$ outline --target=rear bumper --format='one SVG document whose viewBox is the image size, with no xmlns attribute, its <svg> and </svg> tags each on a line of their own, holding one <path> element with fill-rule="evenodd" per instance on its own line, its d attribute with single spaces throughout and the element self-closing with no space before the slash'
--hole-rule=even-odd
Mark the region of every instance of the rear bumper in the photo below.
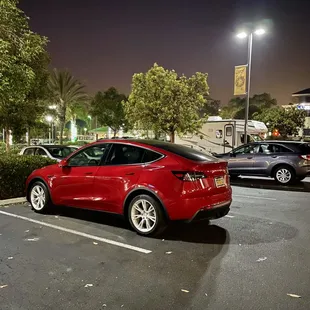
<svg viewBox="0 0 310 310">
<path fill-rule="evenodd" d="M 174 204 L 169 206 L 171 208 L 167 209 L 168 213 L 171 220 L 181 220 L 190 221 L 194 219 L 200 213 L 199 217 L 203 214 L 207 215 L 208 213 L 211 215 L 206 218 L 212 218 L 213 212 L 217 213 L 221 209 L 229 208 L 232 201 L 232 193 L 231 188 L 227 188 L 224 192 L 217 194 L 210 194 L 205 196 L 199 197 L 195 197 L 187 198 L 181 196 L 180 199 L 175 201 Z"/>
<path fill-rule="evenodd" d="M 232 201 L 228 201 L 230 202 L 227 202 L 217 205 L 210 209 L 202 209 L 196 212 L 196 213 L 189 221 L 189 222 L 202 220 L 206 220 L 217 219 L 223 217 L 228 214 L 230 210 L 230 206 Z"/>
</svg>

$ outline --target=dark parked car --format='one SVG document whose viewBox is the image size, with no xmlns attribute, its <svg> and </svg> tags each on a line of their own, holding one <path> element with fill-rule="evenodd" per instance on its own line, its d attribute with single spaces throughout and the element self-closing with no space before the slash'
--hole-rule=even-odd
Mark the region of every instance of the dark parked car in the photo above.
<svg viewBox="0 0 310 310">
<path fill-rule="evenodd" d="M 274 178 L 278 183 L 287 184 L 303 180 L 305 177 L 310 175 L 310 143 L 290 141 L 261 141 L 247 144 L 239 147 L 226 154 L 215 154 L 216 157 L 228 160 L 228 164 L 229 172 L 232 178 L 237 177 L 240 175 L 257 176 L 268 176 Z"/>
<path fill-rule="evenodd" d="M 147 140 L 102 140 L 80 149 L 59 163 L 34 171 L 27 180 L 27 197 L 36 212 L 44 212 L 53 205 L 63 205 L 109 212 L 123 215 L 137 232 L 144 235 L 156 234 L 164 228 L 169 220 L 189 220 L 206 218 L 211 219 L 223 217 L 228 213 L 232 199 L 232 193 L 229 181 L 227 162 L 183 146 L 163 142 Z M 90 153 L 96 157 L 89 158 Z"/>
</svg>

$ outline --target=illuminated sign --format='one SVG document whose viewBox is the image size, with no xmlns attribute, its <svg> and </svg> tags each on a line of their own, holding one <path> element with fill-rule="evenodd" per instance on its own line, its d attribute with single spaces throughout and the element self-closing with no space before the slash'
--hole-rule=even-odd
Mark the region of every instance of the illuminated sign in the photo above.
<svg viewBox="0 0 310 310">
<path fill-rule="evenodd" d="M 310 110 L 310 103 L 309 105 L 301 104 L 302 105 L 298 105 L 297 108 L 297 109 Z"/>
</svg>

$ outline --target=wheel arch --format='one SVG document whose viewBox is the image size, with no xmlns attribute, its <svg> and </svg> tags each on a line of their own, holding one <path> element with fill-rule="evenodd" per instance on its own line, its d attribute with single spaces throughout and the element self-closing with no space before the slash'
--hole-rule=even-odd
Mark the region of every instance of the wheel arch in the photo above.
<svg viewBox="0 0 310 310">
<path fill-rule="evenodd" d="M 123 214 L 126 219 L 128 218 L 128 211 L 130 203 L 134 198 L 140 195 L 144 195 L 143 194 L 151 196 L 154 199 L 159 203 L 162 209 L 167 220 L 169 220 L 169 216 L 166 208 L 165 205 L 162 200 L 155 192 L 148 188 L 144 187 L 140 187 L 134 189 L 128 193 L 124 201 L 123 208 Z"/>
<path fill-rule="evenodd" d="M 276 164 L 273 168 L 272 166 L 271 173 L 271 177 L 275 177 L 275 173 L 278 168 L 281 167 L 287 167 L 293 170 L 293 171 L 296 175 L 296 169 L 291 165 L 287 163 L 280 163 Z"/>
<path fill-rule="evenodd" d="M 35 177 L 32 179 L 31 180 L 27 186 L 26 191 L 26 198 L 29 203 L 30 201 L 30 196 L 29 198 L 30 190 L 31 188 L 34 183 L 38 182 L 42 182 L 46 187 L 49 193 L 49 198 L 52 203 L 53 203 L 50 191 L 50 189 L 46 181 L 41 177 Z"/>
</svg>

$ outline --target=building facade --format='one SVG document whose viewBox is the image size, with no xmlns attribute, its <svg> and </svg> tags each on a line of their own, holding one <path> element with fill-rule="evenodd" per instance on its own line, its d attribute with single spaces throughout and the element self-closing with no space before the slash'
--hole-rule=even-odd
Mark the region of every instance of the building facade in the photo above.
<svg viewBox="0 0 310 310">
<path fill-rule="evenodd" d="M 307 116 L 305 120 L 305 123 L 303 131 L 300 135 L 308 137 L 310 136 L 310 88 L 308 88 L 294 93 L 293 92 L 292 97 L 293 105 L 286 105 L 282 107 L 284 108 L 295 107 L 298 109 L 306 110 Z"/>
</svg>

